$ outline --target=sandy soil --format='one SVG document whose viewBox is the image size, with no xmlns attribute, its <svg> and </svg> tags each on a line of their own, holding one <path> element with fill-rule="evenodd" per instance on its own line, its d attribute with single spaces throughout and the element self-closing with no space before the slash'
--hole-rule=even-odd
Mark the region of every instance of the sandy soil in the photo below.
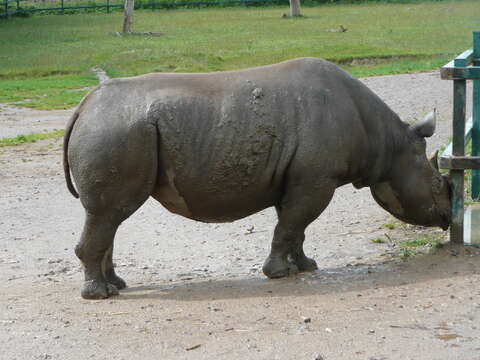
<svg viewBox="0 0 480 360">
<path fill-rule="evenodd" d="M 116 238 L 115 260 L 118 272 L 130 285 L 120 296 L 102 301 L 84 301 L 79 295 L 83 275 L 73 250 L 82 227 L 83 215 L 82 205 L 66 191 L 61 164 L 61 140 L 48 140 L 0 150 L 0 322 L 1 359 L 355 359 L 480 359 L 480 288 L 480 252 L 472 248 L 460 249 L 447 246 L 431 254 L 404 261 L 395 256 L 394 243 L 376 244 L 370 240 L 386 234 L 392 239 L 414 238 L 420 234 L 445 235 L 440 230 L 401 225 L 397 221 L 395 229 L 387 230 L 384 225 L 395 221 L 372 200 L 368 189 L 356 190 L 350 186 L 339 188 L 326 211 L 307 230 L 306 252 L 317 260 L 320 268 L 317 272 L 275 281 L 266 279 L 260 270 L 268 251 L 276 216 L 272 208 L 231 224 L 202 224 L 170 214 L 154 201 L 149 201 L 121 226 Z M 450 132 L 452 83 L 439 80 L 438 72 L 370 78 L 362 80 L 407 121 L 421 118 L 436 105 L 439 117 L 438 132 L 429 142 L 430 151 L 446 143 Z M 0 110 L 0 137 L 63 127 L 70 112 L 42 112 L 2 106 Z"/>
<path fill-rule="evenodd" d="M 63 129 L 65 126 L 65 122 L 71 114 L 73 110 L 63 110 L 45 111 L 26 108 L 20 108 L 14 105 L 8 104 L 0 104 L 0 138 L 13 137 L 22 134 L 27 134 L 37 132 L 51 131 Z"/>
</svg>

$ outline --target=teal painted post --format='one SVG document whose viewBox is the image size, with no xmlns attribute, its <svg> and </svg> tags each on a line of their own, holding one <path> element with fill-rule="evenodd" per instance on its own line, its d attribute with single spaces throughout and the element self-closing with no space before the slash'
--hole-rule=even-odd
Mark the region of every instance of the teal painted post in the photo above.
<svg viewBox="0 0 480 360">
<path fill-rule="evenodd" d="M 8 7 L 8 0 L 5 0 L 5 4 L 4 2 L 5 8 L 5 14 L 6 18 L 9 18 Z"/>
<path fill-rule="evenodd" d="M 107 5 L 106 3 L 107 7 L 107 13 L 110 13 L 110 2 L 111 1 L 107 0 Z"/>
<path fill-rule="evenodd" d="M 453 129 L 452 156 L 463 156 L 465 152 L 465 117 L 466 95 L 466 80 L 454 80 L 453 99 Z M 452 223 L 450 229 L 450 240 L 454 243 L 463 243 L 464 203 L 464 170 L 450 170 L 450 177 L 452 184 Z"/>
<path fill-rule="evenodd" d="M 473 103 L 472 112 L 472 156 L 480 156 L 480 80 L 473 80 L 473 94 L 472 99 Z M 473 65 L 480 66 L 480 31 L 473 31 Z M 472 170 L 472 199 L 479 199 L 480 195 L 480 170 Z"/>
<path fill-rule="evenodd" d="M 61 13 L 64 14 L 64 0 L 61 0 Z"/>
<path fill-rule="evenodd" d="M 16 12 L 19 12 L 20 6 L 19 1 L 20 3 L 20 0 L 16 0 Z"/>
</svg>

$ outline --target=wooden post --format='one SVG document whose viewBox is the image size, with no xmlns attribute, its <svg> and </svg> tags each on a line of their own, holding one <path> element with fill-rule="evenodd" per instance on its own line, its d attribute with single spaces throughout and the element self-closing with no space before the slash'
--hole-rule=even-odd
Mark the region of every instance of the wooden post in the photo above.
<svg viewBox="0 0 480 360">
<path fill-rule="evenodd" d="M 125 0 L 124 9 L 124 13 L 123 32 L 124 34 L 133 32 L 132 31 L 133 18 L 134 4 L 134 0 Z"/>
<path fill-rule="evenodd" d="M 472 99 L 473 103 L 472 112 L 472 156 L 480 156 L 480 80 L 473 80 L 473 94 Z M 480 31 L 473 31 L 473 66 L 480 66 Z M 480 170 L 472 170 L 472 199 L 479 199 L 480 195 Z"/>
<path fill-rule="evenodd" d="M 465 117 L 466 95 L 466 81 L 464 80 L 454 80 L 453 99 L 453 129 L 452 156 L 463 156 L 465 152 Z M 464 209 L 464 170 L 450 170 L 450 177 L 452 184 L 452 223 L 450 229 L 450 240 L 454 243 L 463 243 Z"/>
</svg>

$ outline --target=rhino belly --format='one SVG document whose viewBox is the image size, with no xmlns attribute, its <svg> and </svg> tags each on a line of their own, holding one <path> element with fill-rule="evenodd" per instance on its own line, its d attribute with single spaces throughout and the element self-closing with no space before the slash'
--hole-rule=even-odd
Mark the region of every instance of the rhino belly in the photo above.
<svg viewBox="0 0 480 360">
<path fill-rule="evenodd" d="M 260 191 L 258 187 L 251 186 L 238 191 L 234 188 L 228 188 L 228 181 L 224 182 L 226 179 L 219 180 L 218 189 L 217 193 L 206 191 L 200 186 L 198 188 L 192 187 L 190 182 L 187 194 L 181 193 L 182 183 L 181 179 L 176 179 L 172 169 L 166 169 L 163 175 L 157 183 L 152 196 L 171 212 L 194 220 L 209 223 L 231 222 L 246 217 L 271 206 L 275 205 L 279 197 L 279 191 L 275 188 Z"/>
<path fill-rule="evenodd" d="M 160 152 L 157 179 L 156 185 L 152 196 L 171 212 L 202 222 L 230 222 L 245 217 L 276 204 L 281 196 L 282 171 L 274 167 L 265 166 L 265 155 L 245 154 L 244 158 L 248 160 L 244 162 L 238 161 L 239 155 L 235 156 L 236 161 L 230 163 L 222 157 L 220 159 L 211 154 L 197 157 L 192 156 L 193 151 L 186 155 L 183 151 L 181 156 L 173 150 L 162 147 Z M 197 155 L 201 150 L 197 148 Z"/>
<path fill-rule="evenodd" d="M 172 169 L 166 169 L 165 173 L 157 183 L 153 192 L 152 197 L 158 201 L 166 208 L 171 212 L 189 218 L 193 218 L 193 215 L 184 198 L 179 192 L 175 186 L 174 181 L 174 177 Z"/>
</svg>

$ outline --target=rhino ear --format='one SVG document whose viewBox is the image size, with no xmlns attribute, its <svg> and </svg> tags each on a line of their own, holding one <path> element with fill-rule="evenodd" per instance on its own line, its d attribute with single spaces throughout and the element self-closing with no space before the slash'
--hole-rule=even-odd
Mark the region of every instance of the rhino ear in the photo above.
<svg viewBox="0 0 480 360">
<path fill-rule="evenodd" d="M 438 160 L 438 156 L 439 150 L 436 150 L 428 159 L 433 168 L 439 171 Z"/>
<path fill-rule="evenodd" d="M 430 137 L 434 134 L 436 125 L 436 110 L 434 110 L 428 114 L 424 119 L 424 120 L 419 123 L 415 124 L 411 126 L 411 130 L 419 136 L 422 137 Z"/>
</svg>

